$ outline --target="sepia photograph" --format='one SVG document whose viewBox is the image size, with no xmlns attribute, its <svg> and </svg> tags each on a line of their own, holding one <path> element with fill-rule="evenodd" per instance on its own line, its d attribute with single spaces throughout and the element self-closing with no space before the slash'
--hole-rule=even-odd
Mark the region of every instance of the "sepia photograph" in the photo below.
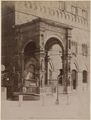
<svg viewBox="0 0 91 120">
<path fill-rule="evenodd" d="M 90 120 L 90 1 L 44 1 L 27 1 L 1 1 L 1 120 L 35 120 L 51 119 L 58 120 L 56 119 L 64 120 L 62 119 L 77 120 Z"/>
</svg>

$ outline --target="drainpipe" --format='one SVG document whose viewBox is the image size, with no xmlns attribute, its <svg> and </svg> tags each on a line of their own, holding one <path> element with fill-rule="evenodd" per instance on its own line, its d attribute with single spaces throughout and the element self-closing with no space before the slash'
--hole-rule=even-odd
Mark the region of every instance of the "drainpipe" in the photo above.
<svg viewBox="0 0 91 120">
<path fill-rule="evenodd" d="M 71 28 L 67 28 L 66 39 L 66 44 L 65 57 L 65 82 L 64 91 L 67 95 L 68 91 L 67 89 L 68 83 L 68 79 L 70 72 L 69 68 L 71 59 L 70 51 L 71 47 L 71 31 L 72 29 Z"/>
</svg>

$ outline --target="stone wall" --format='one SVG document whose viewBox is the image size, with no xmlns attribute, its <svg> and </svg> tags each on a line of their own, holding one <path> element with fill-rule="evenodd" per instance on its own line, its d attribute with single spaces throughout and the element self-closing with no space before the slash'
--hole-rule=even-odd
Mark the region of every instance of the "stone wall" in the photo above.
<svg viewBox="0 0 91 120">
<path fill-rule="evenodd" d="M 16 24 L 22 24 L 26 22 L 28 22 L 36 18 L 40 17 L 45 18 L 56 21 L 56 22 L 60 22 L 65 24 L 69 24 L 73 26 L 84 28 L 86 28 L 88 24 L 88 20 L 87 19 L 89 15 L 89 13 L 87 13 L 87 17 L 85 19 L 82 15 L 82 11 L 85 10 L 88 12 L 87 5 L 88 7 L 88 4 L 83 2 L 76 4 L 78 3 L 72 2 L 65 2 L 65 8 L 64 5 L 64 1 L 63 3 L 61 2 L 36 2 L 30 1 L 32 2 L 28 1 L 30 2 L 16 2 L 15 5 L 16 20 Z M 78 12 L 79 12 L 79 14 L 76 15 L 72 13 L 72 8 L 70 7 L 74 6 L 77 7 Z M 80 12 L 79 11 L 78 8 L 79 10 L 80 8 Z"/>
<path fill-rule="evenodd" d="M 15 47 L 16 43 L 15 37 L 14 39 L 15 34 L 14 29 L 15 21 L 14 6 L 12 2 L 2 2 L 2 19 L 1 17 L 2 21 L 2 64 L 6 65 L 7 67 L 11 62 L 12 60 L 10 59 L 13 59 L 13 55 L 14 55 L 16 51 Z"/>
</svg>

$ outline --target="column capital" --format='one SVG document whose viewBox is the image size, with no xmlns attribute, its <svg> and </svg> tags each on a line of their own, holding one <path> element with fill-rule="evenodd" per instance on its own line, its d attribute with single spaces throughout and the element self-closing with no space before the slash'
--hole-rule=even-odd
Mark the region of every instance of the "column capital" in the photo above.
<svg viewBox="0 0 91 120">
<path fill-rule="evenodd" d="M 17 54 L 21 55 L 24 55 L 24 51 L 21 51 Z"/>
<path fill-rule="evenodd" d="M 71 38 L 72 36 L 71 31 L 73 30 L 71 29 L 67 29 L 67 38 Z"/>
<path fill-rule="evenodd" d="M 46 54 L 44 50 L 40 50 L 40 49 L 36 51 L 35 54 L 40 56 L 44 56 L 44 58 Z"/>
</svg>

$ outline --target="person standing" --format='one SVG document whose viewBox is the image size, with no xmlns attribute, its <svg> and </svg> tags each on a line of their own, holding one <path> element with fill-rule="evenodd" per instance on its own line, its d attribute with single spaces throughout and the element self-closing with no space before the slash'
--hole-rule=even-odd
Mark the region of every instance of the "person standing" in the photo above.
<svg viewBox="0 0 91 120">
<path fill-rule="evenodd" d="M 58 82 L 61 86 L 62 84 L 63 76 L 63 72 L 61 68 L 59 71 L 60 72 L 58 76 Z"/>
</svg>

